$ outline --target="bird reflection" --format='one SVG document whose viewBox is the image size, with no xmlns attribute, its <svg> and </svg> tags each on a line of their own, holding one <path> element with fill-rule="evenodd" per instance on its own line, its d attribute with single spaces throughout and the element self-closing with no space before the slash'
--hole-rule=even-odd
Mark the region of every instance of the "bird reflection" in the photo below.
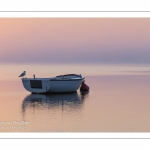
<svg viewBox="0 0 150 150">
<path fill-rule="evenodd" d="M 27 108 L 41 109 L 46 108 L 51 109 L 56 108 L 54 109 L 60 108 L 61 105 L 62 111 L 64 107 L 68 107 L 73 109 L 77 109 L 81 107 L 84 101 L 88 95 L 90 93 L 86 92 L 82 92 L 80 93 L 76 92 L 74 93 L 70 93 L 54 94 L 31 94 L 24 98 L 23 102 L 22 103 L 22 110 L 23 114 L 24 114 Z"/>
</svg>

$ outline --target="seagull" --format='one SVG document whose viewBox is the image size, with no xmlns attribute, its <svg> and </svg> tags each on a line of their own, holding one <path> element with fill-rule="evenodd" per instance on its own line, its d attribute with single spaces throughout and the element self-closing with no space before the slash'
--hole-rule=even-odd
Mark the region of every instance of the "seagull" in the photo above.
<svg viewBox="0 0 150 150">
<path fill-rule="evenodd" d="M 18 77 L 22 77 L 26 75 L 26 71 L 25 71 Z"/>
</svg>

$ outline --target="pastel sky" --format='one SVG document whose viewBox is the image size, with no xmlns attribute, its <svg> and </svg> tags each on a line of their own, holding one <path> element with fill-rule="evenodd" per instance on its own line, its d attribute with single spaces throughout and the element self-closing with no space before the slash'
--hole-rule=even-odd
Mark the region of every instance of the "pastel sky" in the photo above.
<svg viewBox="0 0 150 150">
<path fill-rule="evenodd" d="M 150 64 L 150 18 L 0 18 L 0 62 L 3 63 L 122 63 L 127 63 Z"/>
</svg>

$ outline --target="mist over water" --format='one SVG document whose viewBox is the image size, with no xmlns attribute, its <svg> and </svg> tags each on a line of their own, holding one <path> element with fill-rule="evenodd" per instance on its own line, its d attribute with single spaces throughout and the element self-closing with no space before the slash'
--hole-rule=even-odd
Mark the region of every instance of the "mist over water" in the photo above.
<svg viewBox="0 0 150 150">
<path fill-rule="evenodd" d="M 40 64 L 36 63 L 26 64 L 19 63 L 15 64 L 0 64 L 1 71 L 0 80 L 1 81 L 20 81 L 18 77 L 23 71 L 26 71 L 26 77 L 33 77 L 34 73 L 36 77 L 51 77 L 63 74 L 73 74 L 71 73 L 77 74 L 81 74 L 86 77 L 87 76 L 93 76 L 112 75 L 149 75 L 150 73 L 150 65 L 148 64 L 103 64 L 84 64 L 86 63 L 77 64 L 71 63 L 73 64 L 56 64 L 46 63 Z"/>
<path fill-rule="evenodd" d="M 1 43 L 0 48 L 0 63 L 56 63 L 58 62 L 63 63 L 106 63 L 114 64 L 117 63 L 139 63 L 143 64 L 150 63 L 150 46 L 149 42 L 150 36 L 150 32 L 149 28 L 150 24 L 150 18 L 0 18 L 0 32 L 1 34 L 0 39 Z"/>
</svg>

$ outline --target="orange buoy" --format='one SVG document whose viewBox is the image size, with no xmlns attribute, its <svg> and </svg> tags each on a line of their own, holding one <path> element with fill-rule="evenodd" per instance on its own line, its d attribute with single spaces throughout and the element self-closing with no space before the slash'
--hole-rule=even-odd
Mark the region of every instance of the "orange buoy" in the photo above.
<svg viewBox="0 0 150 150">
<path fill-rule="evenodd" d="M 80 88 L 80 91 L 89 91 L 89 86 L 84 83 L 86 81 L 83 81 Z"/>
</svg>

